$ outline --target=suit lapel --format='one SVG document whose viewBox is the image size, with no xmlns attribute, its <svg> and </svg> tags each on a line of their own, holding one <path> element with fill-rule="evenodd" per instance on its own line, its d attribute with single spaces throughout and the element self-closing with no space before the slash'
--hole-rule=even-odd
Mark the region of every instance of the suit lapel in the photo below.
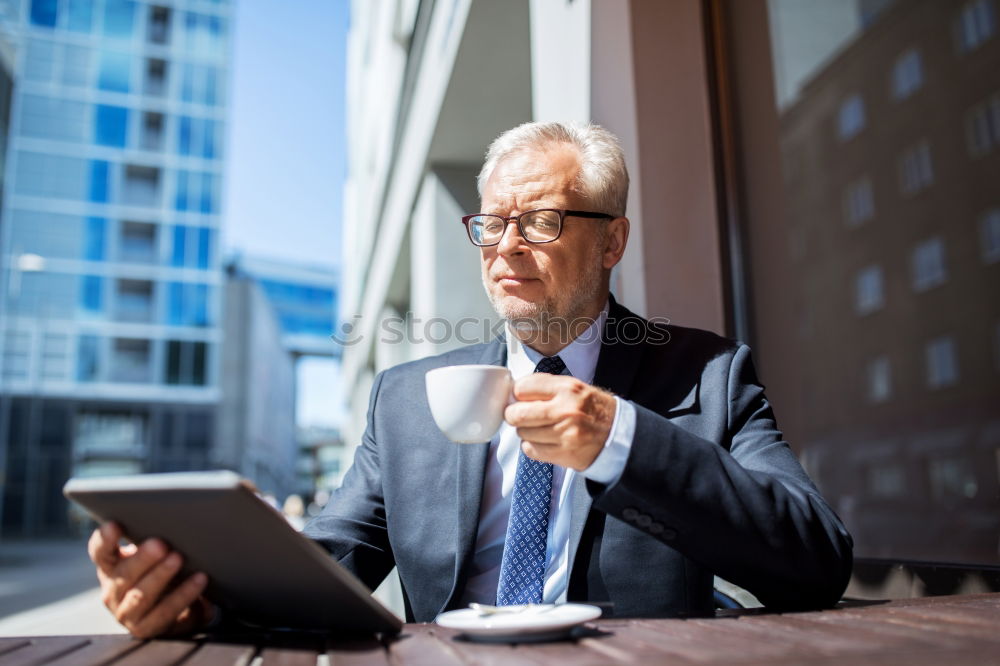
<svg viewBox="0 0 1000 666">
<path fill-rule="evenodd" d="M 483 486 L 490 448 L 488 444 L 453 444 L 458 448 L 457 463 L 456 524 L 458 525 L 454 577 L 452 590 L 443 609 L 450 608 L 457 600 L 457 594 L 464 586 L 465 568 L 470 561 L 473 552 L 481 509 Z M 479 363 L 486 365 L 506 365 L 506 341 L 502 334 L 486 346 Z"/>
<path fill-rule="evenodd" d="M 611 296 L 609 313 L 602 339 L 602 346 L 594 378 L 594 385 L 608 390 L 625 399 L 630 398 L 633 383 L 638 372 L 644 346 L 637 341 L 633 341 L 637 331 L 644 333 L 646 329 L 646 322 L 616 302 Z M 632 322 L 629 326 L 625 326 L 626 322 Z"/>
</svg>

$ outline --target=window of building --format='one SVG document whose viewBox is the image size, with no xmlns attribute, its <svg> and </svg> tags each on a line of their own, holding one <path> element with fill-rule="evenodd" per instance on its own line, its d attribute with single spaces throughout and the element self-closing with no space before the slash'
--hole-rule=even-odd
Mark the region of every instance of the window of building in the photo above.
<svg viewBox="0 0 1000 666">
<path fill-rule="evenodd" d="M 985 263 L 994 263 L 1000 260 L 1000 208 L 996 208 L 987 212 L 981 219 L 981 225 L 982 255 Z"/>
<path fill-rule="evenodd" d="M 147 34 L 147 38 L 150 43 L 164 45 L 169 43 L 170 15 L 170 8 L 159 6 L 154 6 L 149 8 L 149 21 Z"/>
<path fill-rule="evenodd" d="M 956 384 L 958 380 L 958 369 L 956 349 L 953 338 L 949 336 L 942 336 L 927 343 L 925 350 L 927 373 L 927 387 L 934 389 L 946 387 Z"/>
<path fill-rule="evenodd" d="M 133 263 L 157 263 L 157 226 L 151 223 L 126 221 L 121 223 L 121 238 L 119 256 L 121 261 Z"/>
<path fill-rule="evenodd" d="M 880 462 L 872 465 L 868 471 L 868 487 L 871 494 L 876 497 L 888 499 L 900 497 L 905 494 L 906 486 L 906 479 L 905 470 L 902 465 L 892 462 Z"/>
<path fill-rule="evenodd" d="M 110 51 L 103 51 L 99 63 L 98 85 L 99 89 L 115 92 L 130 92 L 131 65 L 133 60 L 131 54 Z"/>
<path fill-rule="evenodd" d="M 77 368 L 76 377 L 78 381 L 86 382 L 95 381 L 99 378 L 99 367 L 100 363 L 99 352 L 99 338 L 95 335 L 86 334 L 78 336 L 77 345 Z"/>
<path fill-rule="evenodd" d="M 956 44 L 959 52 L 967 52 L 973 50 L 992 37 L 996 31 L 996 11 L 992 0 L 974 0 L 963 5 L 955 25 L 955 34 Z"/>
<path fill-rule="evenodd" d="M 89 164 L 89 186 L 87 195 L 90 201 L 95 202 L 105 202 L 109 201 L 109 194 L 110 180 L 109 176 L 110 166 L 108 162 L 101 160 L 91 160 Z"/>
<path fill-rule="evenodd" d="M 85 221 L 84 231 L 83 254 L 84 259 L 92 261 L 103 261 L 106 257 L 106 219 L 98 217 L 88 217 Z"/>
<path fill-rule="evenodd" d="M 140 146 L 143 150 L 152 151 L 159 151 L 163 149 L 165 130 L 165 121 L 163 113 L 151 112 L 144 112 L 143 115 L 142 131 L 140 139 Z"/>
<path fill-rule="evenodd" d="M 176 179 L 175 210 L 211 214 L 218 212 L 218 179 L 213 173 L 178 170 Z"/>
<path fill-rule="evenodd" d="M 862 97 L 858 94 L 854 94 L 849 97 L 841 104 L 838 115 L 838 130 L 839 138 L 845 141 L 855 136 L 865 127 L 866 120 L 864 103 Z"/>
<path fill-rule="evenodd" d="M 27 379 L 29 375 L 29 360 L 32 348 L 31 337 L 27 331 L 7 330 L 4 337 L 2 370 L 4 380 L 10 380 Z"/>
<path fill-rule="evenodd" d="M 57 22 L 58 12 L 58 0 L 31 0 L 30 15 L 30 20 L 33 25 L 45 27 L 55 27 Z"/>
<path fill-rule="evenodd" d="M 892 70 L 891 88 L 893 99 L 902 100 L 910 96 L 923 85 L 923 72 L 920 54 L 918 50 L 911 48 L 904 52 L 896 61 Z"/>
<path fill-rule="evenodd" d="M 122 147 L 126 146 L 128 118 L 128 109 L 123 107 L 104 105 L 96 105 L 95 110 L 95 124 L 94 139 L 96 144 L 114 147 Z"/>
<path fill-rule="evenodd" d="M 206 365 L 207 343 L 200 342 L 169 340 L 167 344 L 166 367 L 166 383 L 177 385 L 206 385 Z"/>
<path fill-rule="evenodd" d="M 148 323 L 153 321 L 154 282 L 147 280 L 117 279 L 116 286 L 115 319 L 119 321 L 141 323 Z"/>
<path fill-rule="evenodd" d="M 950 457 L 948 458 L 932 459 L 929 464 L 929 470 L 931 494 L 934 499 L 939 501 L 973 499 L 978 494 L 978 485 L 974 468 L 967 459 Z"/>
<path fill-rule="evenodd" d="M 22 94 L 20 108 L 20 132 L 22 136 L 73 142 L 88 141 L 90 136 L 87 114 L 89 107 L 86 103 L 30 94 Z"/>
<path fill-rule="evenodd" d="M 177 326 L 204 327 L 209 326 L 209 288 L 207 284 L 178 282 L 170 282 L 168 286 L 167 311 L 167 324 Z"/>
<path fill-rule="evenodd" d="M 167 61 L 155 58 L 150 58 L 146 60 L 144 86 L 144 94 L 151 96 L 164 96 L 167 91 Z"/>
<path fill-rule="evenodd" d="M 182 69 L 181 84 L 181 101 L 213 106 L 219 103 L 219 97 L 222 91 L 218 85 L 218 73 L 216 67 L 190 64 L 185 64 Z"/>
<path fill-rule="evenodd" d="M 857 227 L 874 216 L 874 202 L 872 186 L 869 178 L 865 177 L 848 185 L 844 197 L 844 214 L 846 224 L 851 227 Z"/>
<path fill-rule="evenodd" d="M 136 5 L 134 0 L 105 0 L 104 27 L 104 35 L 109 38 L 124 39 L 131 39 L 133 32 Z"/>
<path fill-rule="evenodd" d="M 986 154 L 1000 144 L 1000 93 L 994 93 L 989 99 L 976 105 L 970 109 L 966 115 L 966 136 L 968 149 L 971 156 L 976 157 Z"/>
<path fill-rule="evenodd" d="M 208 15 L 191 12 L 185 12 L 184 19 L 184 28 L 185 50 L 199 54 L 212 56 L 222 53 L 224 45 L 223 25 L 221 19 L 214 15 Z"/>
<path fill-rule="evenodd" d="M 914 291 L 924 291 L 944 283 L 947 279 L 947 274 L 943 241 L 938 236 L 920 244 L 913 249 L 911 260 L 912 284 Z"/>
<path fill-rule="evenodd" d="M 113 339 L 109 377 L 111 381 L 127 383 L 146 383 L 151 381 L 151 345 L 149 339 L 121 338 Z"/>
<path fill-rule="evenodd" d="M 212 159 L 216 158 L 216 137 L 217 125 L 214 120 L 202 118 L 194 118 L 187 116 L 181 116 L 178 121 L 179 125 L 178 132 L 178 154 L 187 155 Z"/>
<path fill-rule="evenodd" d="M 212 263 L 214 238 L 215 234 L 212 229 L 205 227 L 197 227 L 181 225 L 176 225 L 173 230 L 170 257 L 171 266 L 207 269 Z"/>
<path fill-rule="evenodd" d="M 868 314 L 882 308 L 884 303 L 883 286 L 883 273 L 880 266 L 869 266 L 858 273 L 856 280 L 856 296 L 855 300 L 856 312 L 860 315 Z"/>
<path fill-rule="evenodd" d="M 881 355 L 870 361 L 867 368 L 867 392 L 869 401 L 873 403 L 879 403 L 887 401 L 891 395 L 891 384 L 890 363 L 887 356 Z"/>
<path fill-rule="evenodd" d="M 93 15 L 93 0 L 68 0 L 68 16 L 67 25 L 68 29 L 75 32 L 88 33 L 92 31 Z"/>
<path fill-rule="evenodd" d="M 99 314 L 103 312 L 103 277 L 91 275 L 86 275 L 81 277 L 81 285 L 80 302 L 81 308 L 85 314 L 90 315 Z"/>
<path fill-rule="evenodd" d="M 918 143 L 904 152 L 899 161 L 899 170 L 900 186 L 902 193 L 909 195 L 914 194 L 935 182 L 929 143 L 925 140 Z"/>
<path fill-rule="evenodd" d="M 121 201 L 129 205 L 146 206 L 159 206 L 160 198 L 160 170 L 156 167 L 133 165 L 125 165 Z"/>
<path fill-rule="evenodd" d="M 40 360 L 40 376 L 42 380 L 57 381 L 65 380 L 70 378 L 70 353 L 69 348 L 70 338 L 67 334 L 60 332 L 46 332 L 42 334 Z"/>
</svg>

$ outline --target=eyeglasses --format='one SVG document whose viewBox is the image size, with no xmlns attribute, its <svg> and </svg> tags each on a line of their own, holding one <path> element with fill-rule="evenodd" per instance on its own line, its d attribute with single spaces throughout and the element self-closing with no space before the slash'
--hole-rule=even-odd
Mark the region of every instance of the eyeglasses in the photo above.
<svg viewBox="0 0 1000 666">
<path fill-rule="evenodd" d="M 612 215 L 594 212 L 558 209 L 541 209 L 528 211 L 516 216 L 505 217 L 500 215 L 484 214 L 474 214 L 463 216 L 462 221 L 466 228 L 470 239 L 473 244 L 481 247 L 498 245 L 509 223 L 516 222 L 522 238 L 531 243 L 547 243 L 557 240 L 561 234 L 564 218 L 569 216 L 593 219 L 615 219 Z"/>
</svg>

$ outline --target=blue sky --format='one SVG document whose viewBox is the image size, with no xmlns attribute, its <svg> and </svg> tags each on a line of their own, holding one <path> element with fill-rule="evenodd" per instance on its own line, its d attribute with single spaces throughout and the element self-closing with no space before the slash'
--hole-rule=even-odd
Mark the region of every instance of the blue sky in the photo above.
<svg viewBox="0 0 1000 666">
<path fill-rule="evenodd" d="M 227 255 L 231 250 L 311 264 L 339 267 L 341 251 L 342 190 L 346 160 L 344 108 L 346 39 L 349 0 L 239 0 L 235 5 L 227 170 L 225 192 L 223 241 Z M 337 363 L 323 359 L 304 359 L 298 363 L 297 422 L 301 425 L 335 425 L 339 419 L 340 392 Z"/>
<path fill-rule="evenodd" d="M 249 253 L 325 265 L 340 265 L 340 227 L 345 159 L 344 82 L 349 3 L 345 0 L 239 0 L 235 5 L 227 175 L 224 199 L 225 219 L 224 246 Z"/>
</svg>

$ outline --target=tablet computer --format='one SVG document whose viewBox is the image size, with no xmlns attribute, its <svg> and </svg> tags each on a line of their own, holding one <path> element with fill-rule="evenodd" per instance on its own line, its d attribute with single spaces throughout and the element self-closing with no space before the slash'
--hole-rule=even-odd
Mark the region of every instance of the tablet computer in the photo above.
<svg viewBox="0 0 1000 666">
<path fill-rule="evenodd" d="M 209 576 L 205 597 L 242 620 L 271 628 L 294 628 L 377 633 L 398 633 L 403 622 L 371 596 L 371 591 L 317 544 L 295 530 L 278 511 L 256 495 L 252 484 L 231 471 L 216 471 L 69 479 L 64 488 L 64 495 L 81 506 L 99 522 L 113 521 L 119 524 L 129 540 L 137 543 L 156 536 L 185 557 L 185 573 L 201 571 Z"/>
</svg>

